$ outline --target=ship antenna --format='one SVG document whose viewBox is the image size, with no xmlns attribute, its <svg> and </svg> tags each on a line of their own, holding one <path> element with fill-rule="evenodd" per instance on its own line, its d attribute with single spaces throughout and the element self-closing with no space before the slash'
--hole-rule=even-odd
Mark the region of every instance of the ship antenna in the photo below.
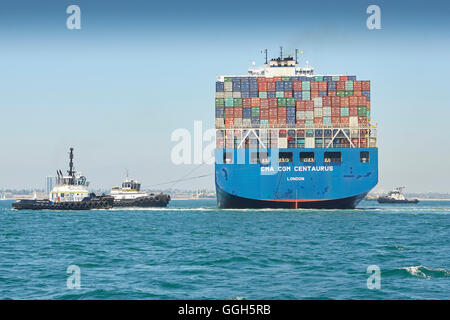
<svg viewBox="0 0 450 320">
<path fill-rule="evenodd" d="M 284 59 L 283 58 L 283 48 L 284 47 L 280 46 L 280 60 Z"/>
<path fill-rule="evenodd" d="M 298 64 L 298 49 L 295 49 L 295 63 Z"/>
<path fill-rule="evenodd" d="M 264 50 L 265 54 L 265 64 L 268 64 L 268 50 L 266 49 Z"/>
</svg>

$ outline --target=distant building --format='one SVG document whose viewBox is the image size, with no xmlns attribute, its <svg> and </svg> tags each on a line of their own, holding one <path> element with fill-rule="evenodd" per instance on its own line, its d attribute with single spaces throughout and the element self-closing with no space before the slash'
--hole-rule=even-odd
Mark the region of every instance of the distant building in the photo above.
<svg viewBox="0 0 450 320">
<path fill-rule="evenodd" d="M 54 187 L 55 187 L 57 178 L 54 176 L 47 176 L 46 179 L 46 193 L 49 194 Z"/>
</svg>

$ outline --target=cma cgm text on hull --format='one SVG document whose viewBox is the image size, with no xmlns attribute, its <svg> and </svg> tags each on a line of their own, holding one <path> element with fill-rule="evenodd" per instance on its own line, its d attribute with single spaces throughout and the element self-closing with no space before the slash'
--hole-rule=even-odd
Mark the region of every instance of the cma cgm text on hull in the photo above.
<svg viewBox="0 0 450 320">
<path fill-rule="evenodd" d="M 292 57 L 284 58 L 273 59 L 260 68 L 251 68 L 246 76 L 219 76 L 216 85 L 216 125 L 215 178 L 218 206 L 222 208 L 354 208 L 378 182 L 378 151 L 376 145 L 376 127 L 370 123 L 370 81 L 357 81 L 356 76 L 340 75 L 314 75 L 311 67 L 299 67 Z"/>
</svg>

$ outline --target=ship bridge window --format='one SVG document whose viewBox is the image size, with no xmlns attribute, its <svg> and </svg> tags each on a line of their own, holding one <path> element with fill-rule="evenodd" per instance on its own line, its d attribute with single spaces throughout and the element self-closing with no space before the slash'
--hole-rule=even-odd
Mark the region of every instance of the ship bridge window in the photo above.
<svg viewBox="0 0 450 320">
<path fill-rule="evenodd" d="M 341 163 L 342 161 L 342 153 L 340 152 L 325 152 L 324 155 L 324 162 L 327 163 Z"/>
<path fill-rule="evenodd" d="M 233 162 L 233 153 L 231 152 L 224 152 L 223 155 L 223 163 L 226 164 L 232 164 Z"/>
<path fill-rule="evenodd" d="M 315 157 L 314 152 L 300 152 L 300 162 L 315 162 Z"/>
<path fill-rule="evenodd" d="M 364 151 L 360 152 L 360 162 L 363 163 L 368 163 L 369 161 L 369 152 L 367 151 Z"/>
<path fill-rule="evenodd" d="M 279 162 L 282 163 L 289 163 L 293 161 L 293 156 L 292 152 L 280 152 L 279 155 Z"/>
</svg>

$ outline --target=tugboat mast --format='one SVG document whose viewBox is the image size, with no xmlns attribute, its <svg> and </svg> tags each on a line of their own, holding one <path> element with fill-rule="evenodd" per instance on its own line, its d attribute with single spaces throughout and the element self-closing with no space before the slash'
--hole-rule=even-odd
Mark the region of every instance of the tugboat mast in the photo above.
<svg viewBox="0 0 450 320">
<path fill-rule="evenodd" d="M 73 161 L 73 148 L 70 148 L 69 161 L 69 167 L 68 174 L 71 178 L 70 180 L 70 184 L 73 185 L 74 183 L 74 178 Z"/>
</svg>

